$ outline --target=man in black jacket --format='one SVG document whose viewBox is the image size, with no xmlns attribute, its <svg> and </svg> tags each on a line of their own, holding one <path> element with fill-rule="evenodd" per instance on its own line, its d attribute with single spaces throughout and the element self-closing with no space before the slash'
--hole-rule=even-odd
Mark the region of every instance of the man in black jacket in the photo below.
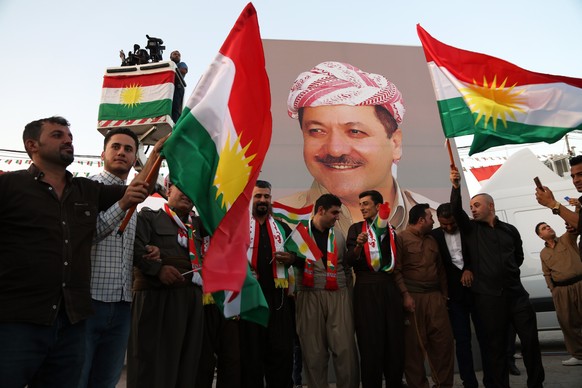
<svg viewBox="0 0 582 388">
<path fill-rule="evenodd" d="M 475 388 L 479 386 L 475 373 L 471 345 L 471 320 L 473 321 L 483 361 L 484 379 L 484 386 L 490 386 L 489 369 L 487 363 L 488 356 L 485 348 L 486 342 L 481 321 L 475 311 L 472 293 L 468 287 L 471 283 L 473 275 L 468 269 L 469 263 L 468 249 L 452 214 L 450 203 L 443 203 L 437 209 L 437 216 L 440 226 L 431 232 L 433 236 L 437 241 L 447 276 L 448 294 L 448 312 L 455 340 L 457 361 L 464 388 Z"/>
<path fill-rule="evenodd" d="M 473 217 L 472 221 L 462 209 L 460 189 L 460 174 L 454 167 L 449 175 L 453 186 L 451 194 L 451 206 L 453 215 L 466 242 L 471 261 L 468 268 L 474 277 L 470 284 L 474 297 L 476 309 L 483 322 L 485 333 L 489 341 L 489 359 L 491 363 L 491 376 L 495 387 L 509 387 L 509 374 L 506 357 L 508 327 L 512 324 L 521 340 L 522 352 L 528 375 L 527 384 L 528 388 L 543 387 L 544 373 L 539 345 L 535 312 L 529 300 L 529 296 L 521 283 L 519 266 L 523 263 L 524 258 L 521 238 L 519 233 L 515 227 L 499 220 L 495 215 L 494 199 L 488 194 L 478 194 L 471 199 L 470 206 Z"/>
</svg>

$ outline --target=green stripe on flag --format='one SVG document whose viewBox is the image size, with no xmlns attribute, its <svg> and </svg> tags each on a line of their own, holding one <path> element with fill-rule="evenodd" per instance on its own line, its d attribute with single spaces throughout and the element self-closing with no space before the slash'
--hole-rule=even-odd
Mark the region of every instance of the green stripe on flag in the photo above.
<svg viewBox="0 0 582 388">
<path fill-rule="evenodd" d="M 446 138 L 451 138 L 466 135 L 470 135 L 474 133 L 474 119 L 471 112 L 462 97 L 461 97 L 437 101 L 444 133 Z"/>
<path fill-rule="evenodd" d="M 181 183 L 184 187 L 179 187 L 194 203 L 200 213 L 205 229 L 209 231 L 215 231 L 226 212 L 226 208 L 222 206 L 222 196 L 217 197 L 217 189 L 214 182 L 219 159 L 215 144 L 208 131 L 192 114 L 189 108 L 185 107 L 181 117 L 179 125 L 165 143 L 163 152 L 166 158 L 172 181 Z M 164 150 L 172 149 L 172 154 L 166 154 Z M 207 194 L 209 186 L 211 190 L 211 195 Z"/>
<path fill-rule="evenodd" d="M 493 119 L 485 127 L 483 116 L 476 126 L 475 135 L 470 150 L 469 155 L 484 151 L 491 147 L 510 144 L 534 143 L 543 141 L 550 144 L 559 140 L 567 133 L 574 129 L 582 129 L 582 125 L 575 128 L 552 127 L 536 125 L 529 125 L 521 123 L 509 121 L 506 122 L 507 127 L 505 127 L 502 121 L 498 120 L 496 128 L 493 127 Z M 473 114 L 473 120 L 477 118 L 477 114 Z"/>
<path fill-rule="evenodd" d="M 129 120 L 155 117 L 167 115 L 171 115 L 172 107 L 172 99 L 164 99 L 150 102 L 139 103 L 132 106 L 121 104 L 101 104 L 99 108 L 98 120 Z"/>
</svg>

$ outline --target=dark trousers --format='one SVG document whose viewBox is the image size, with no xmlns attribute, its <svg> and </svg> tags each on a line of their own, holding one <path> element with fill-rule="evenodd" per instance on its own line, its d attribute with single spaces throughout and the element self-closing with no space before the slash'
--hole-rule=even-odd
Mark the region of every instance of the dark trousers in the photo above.
<svg viewBox="0 0 582 388">
<path fill-rule="evenodd" d="M 484 329 L 481 320 L 475 310 L 473 301 L 467 300 L 457 300 L 449 299 L 448 304 L 449 316 L 455 340 L 455 346 L 457 361 L 460 377 L 463 382 L 463 386 L 467 388 L 475 388 L 479 386 L 476 376 L 473 363 L 471 321 L 472 319 L 479 345 L 481 356 L 484 376 L 483 383 L 486 387 L 493 387 L 490 376 L 489 356 L 487 350 L 487 339 L 484 334 Z"/>
<path fill-rule="evenodd" d="M 201 355 L 195 388 L 212 388 L 215 372 L 215 368 L 217 369 L 216 388 L 239 388 L 241 379 L 240 360 L 239 329 L 239 321 L 231 319 L 224 318 L 223 314 L 215 304 L 204 305 L 204 335 Z"/>
<path fill-rule="evenodd" d="M 480 294 L 475 294 L 475 305 L 482 320 L 489 347 L 492 380 L 495 387 L 505 388 L 509 387 L 509 373 L 507 359 L 508 337 L 508 331 L 510 324 L 514 327 L 521 340 L 523 360 L 528 374 L 527 383 L 528 388 L 535 388 L 542 387 L 545 376 L 542 362 L 537 330 L 536 316 L 527 294 L 516 295 L 504 291 L 501 296 L 495 296 Z"/>
<path fill-rule="evenodd" d="M 240 334 L 242 388 L 257 388 L 266 386 L 268 388 L 287 388 L 292 386 L 293 354 L 293 307 L 283 288 L 273 290 L 263 290 L 266 299 L 269 306 L 270 312 L 268 327 L 266 328 L 253 322 L 239 320 Z"/>
<path fill-rule="evenodd" d="M 85 335 L 86 331 L 85 320 L 71 325 L 63 309 L 58 315 L 53 325 L 49 326 L 27 323 L 0 323 L 0 387 L 7 388 L 20 388 L 27 385 L 31 388 L 44 387 L 77 387 L 80 378 L 85 354 Z"/>
<path fill-rule="evenodd" d="M 122 374 L 130 330 L 131 316 L 131 302 L 105 302 L 92 300 L 95 314 L 86 320 L 86 346 L 85 361 L 80 382 L 78 388 L 115 388 Z"/>
<path fill-rule="evenodd" d="M 354 291 L 354 307 L 355 327 L 360 355 L 360 374 L 363 388 L 382 387 L 382 379 L 385 378 L 387 387 L 401 387 L 404 368 L 404 321 L 403 304 L 401 295 L 390 275 L 382 273 L 357 273 Z"/>
</svg>

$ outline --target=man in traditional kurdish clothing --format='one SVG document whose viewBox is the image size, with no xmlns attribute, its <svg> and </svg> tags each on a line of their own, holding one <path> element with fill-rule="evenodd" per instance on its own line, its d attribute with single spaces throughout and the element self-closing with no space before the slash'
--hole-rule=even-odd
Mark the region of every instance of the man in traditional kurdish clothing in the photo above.
<svg viewBox="0 0 582 388">
<path fill-rule="evenodd" d="M 251 388 L 264 387 L 277 388 L 292 387 L 293 349 L 293 305 L 287 296 L 288 286 L 288 268 L 295 260 L 295 254 L 284 251 L 284 243 L 292 231 L 286 224 L 273 218 L 271 214 L 271 184 L 258 179 L 253 190 L 253 199 L 252 216 L 250 222 L 250 246 L 248 252 L 248 257 L 254 276 L 257 278 L 269 307 L 269 320 L 267 328 L 253 322 L 243 320 L 239 322 L 240 330 L 242 387 Z"/>
<path fill-rule="evenodd" d="M 394 84 L 381 75 L 365 72 L 352 65 L 336 62 L 323 62 L 307 72 L 301 73 L 292 86 L 288 100 L 288 115 L 299 121 L 304 141 L 303 153 L 306 166 L 315 180 L 309 190 L 297 193 L 279 200 L 282 204 L 297 208 L 302 208 L 312 204 L 323 193 L 332 193 L 341 199 L 342 205 L 338 226 L 345 235 L 353 222 L 362 220 L 359 210 L 359 193 L 370 188 L 378 190 L 393 210 L 389 221 L 398 230 L 404 229 L 407 223 L 408 209 L 417 202 L 430 202 L 420 195 L 401 190 L 392 174 L 392 167 L 402 158 L 402 133 L 400 127 L 405 111 L 401 94 Z"/>
<path fill-rule="evenodd" d="M 360 369 L 363 388 L 382 387 L 382 378 L 386 379 L 386 385 L 390 387 L 401 387 L 404 368 L 404 320 L 402 296 L 398 285 L 403 283 L 400 265 L 396 260 L 396 246 L 394 229 L 387 222 L 390 209 L 384 204 L 382 195 L 376 189 L 360 193 L 360 208 L 364 221 L 353 224 L 349 230 L 346 243 L 347 247 L 346 262 L 353 267 L 356 277 L 353 298 L 355 325 L 360 356 Z"/>
<path fill-rule="evenodd" d="M 134 253 L 135 275 L 132 311 L 132 322 L 128 348 L 128 357 L 127 382 L 129 388 L 142 387 L 193 387 L 195 384 L 203 337 L 203 306 L 200 270 L 201 270 L 201 231 L 199 219 L 192 214 L 193 202 L 175 186 L 171 185 L 168 190 L 168 201 L 160 210 L 143 209 L 138 216 Z"/>
<path fill-rule="evenodd" d="M 359 386 L 358 356 L 355 342 L 354 323 L 351 289 L 352 283 L 351 270 L 344 262 L 345 240 L 341 232 L 334 230 L 334 226 L 339 218 L 341 210 L 341 199 L 331 194 L 324 194 L 315 201 L 313 218 L 309 221 L 308 230 L 309 236 L 317 245 L 323 256 L 314 262 L 297 258 L 293 264 L 297 269 L 296 325 L 303 355 L 304 371 L 308 386 L 315 388 L 328 387 L 328 366 L 330 353 L 332 357 L 338 388 L 355 388 Z"/>
<path fill-rule="evenodd" d="M 567 351 L 572 355 L 570 359 L 562 361 L 562 365 L 569 366 L 582 365 L 582 263 L 576 243 L 577 235 L 574 230 L 568 231 L 558 238 L 554 230 L 546 222 L 540 222 L 535 229 L 537 235 L 545 242 L 545 246 L 540 253 L 543 273 L 548 287 L 551 291 L 559 323 L 564 335 L 564 340 Z"/>
<path fill-rule="evenodd" d="M 408 385 L 412 388 L 429 388 L 429 383 L 424 369 L 425 353 L 432 371 L 431 375 L 436 387 L 452 387 L 454 372 L 453 336 L 447 312 L 447 286 L 446 275 L 439 252 L 437 242 L 430 233 L 434 223 L 428 204 L 417 204 L 410 209 L 408 228 L 397 235 L 397 246 L 398 258 L 401 263 L 404 282 L 401 286 L 401 291 L 404 297 L 404 306 L 407 311 L 406 318 L 409 323 L 405 328 L 405 374 Z"/>
<path fill-rule="evenodd" d="M 579 205 L 582 201 L 582 197 L 578 198 L 578 201 L 571 199 L 570 204 L 576 205 L 575 211 L 570 210 L 559 202 L 555 200 L 553 193 L 548 187 L 544 186 L 541 188 L 536 187 L 536 198 L 539 204 L 552 209 L 552 213 L 562 218 L 567 224 L 577 229 L 579 236 L 582 232 L 582 207 Z M 570 168 L 570 174 L 573 184 L 578 192 L 582 194 L 582 155 L 578 155 L 569 160 Z M 582 239 L 580 239 L 578 243 L 580 256 L 582 257 Z"/>
</svg>

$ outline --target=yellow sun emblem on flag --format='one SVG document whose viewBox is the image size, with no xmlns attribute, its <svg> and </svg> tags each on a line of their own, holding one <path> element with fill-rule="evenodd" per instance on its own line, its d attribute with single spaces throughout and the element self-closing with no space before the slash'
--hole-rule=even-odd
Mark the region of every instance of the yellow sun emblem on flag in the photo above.
<svg viewBox="0 0 582 388">
<path fill-rule="evenodd" d="M 143 98 L 143 91 L 140 85 L 136 84 L 132 84 L 121 91 L 120 97 L 122 104 L 127 105 L 125 106 L 131 107 L 135 106 L 139 104 Z"/>
<path fill-rule="evenodd" d="M 478 114 L 474 124 L 477 124 L 484 116 L 485 126 L 492 118 L 494 131 L 500 118 L 504 125 L 507 129 L 507 118 L 508 116 L 515 120 L 515 112 L 526 112 L 522 107 L 525 101 L 520 95 L 526 90 L 515 90 L 516 83 L 510 87 L 506 87 L 507 78 L 503 81 L 501 85 L 497 86 L 497 77 L 495 76 L 490 86 L 485 76 L 483 79 L 483 86 L 478 85 L 474 79 L 473 84 L 466 88 L 459 89 L 468 103 L 470 111 Z"/>
<path fill-rule="evenodd" d="M 245 188 L 252 170 L 250 163 L 256 155 L 254 154 L 248 157 L 245 154 L 251 143 L 247 144 L 244 148 L 240 149 L 240 134 L 232 146 L 230 144 L 230 132 L 223 148 L 221 151 L 215 177 L 214 184 L 217 188 L 216 200 L 222 194 L 222 208 L 229 209 Z"/>
</svg>

